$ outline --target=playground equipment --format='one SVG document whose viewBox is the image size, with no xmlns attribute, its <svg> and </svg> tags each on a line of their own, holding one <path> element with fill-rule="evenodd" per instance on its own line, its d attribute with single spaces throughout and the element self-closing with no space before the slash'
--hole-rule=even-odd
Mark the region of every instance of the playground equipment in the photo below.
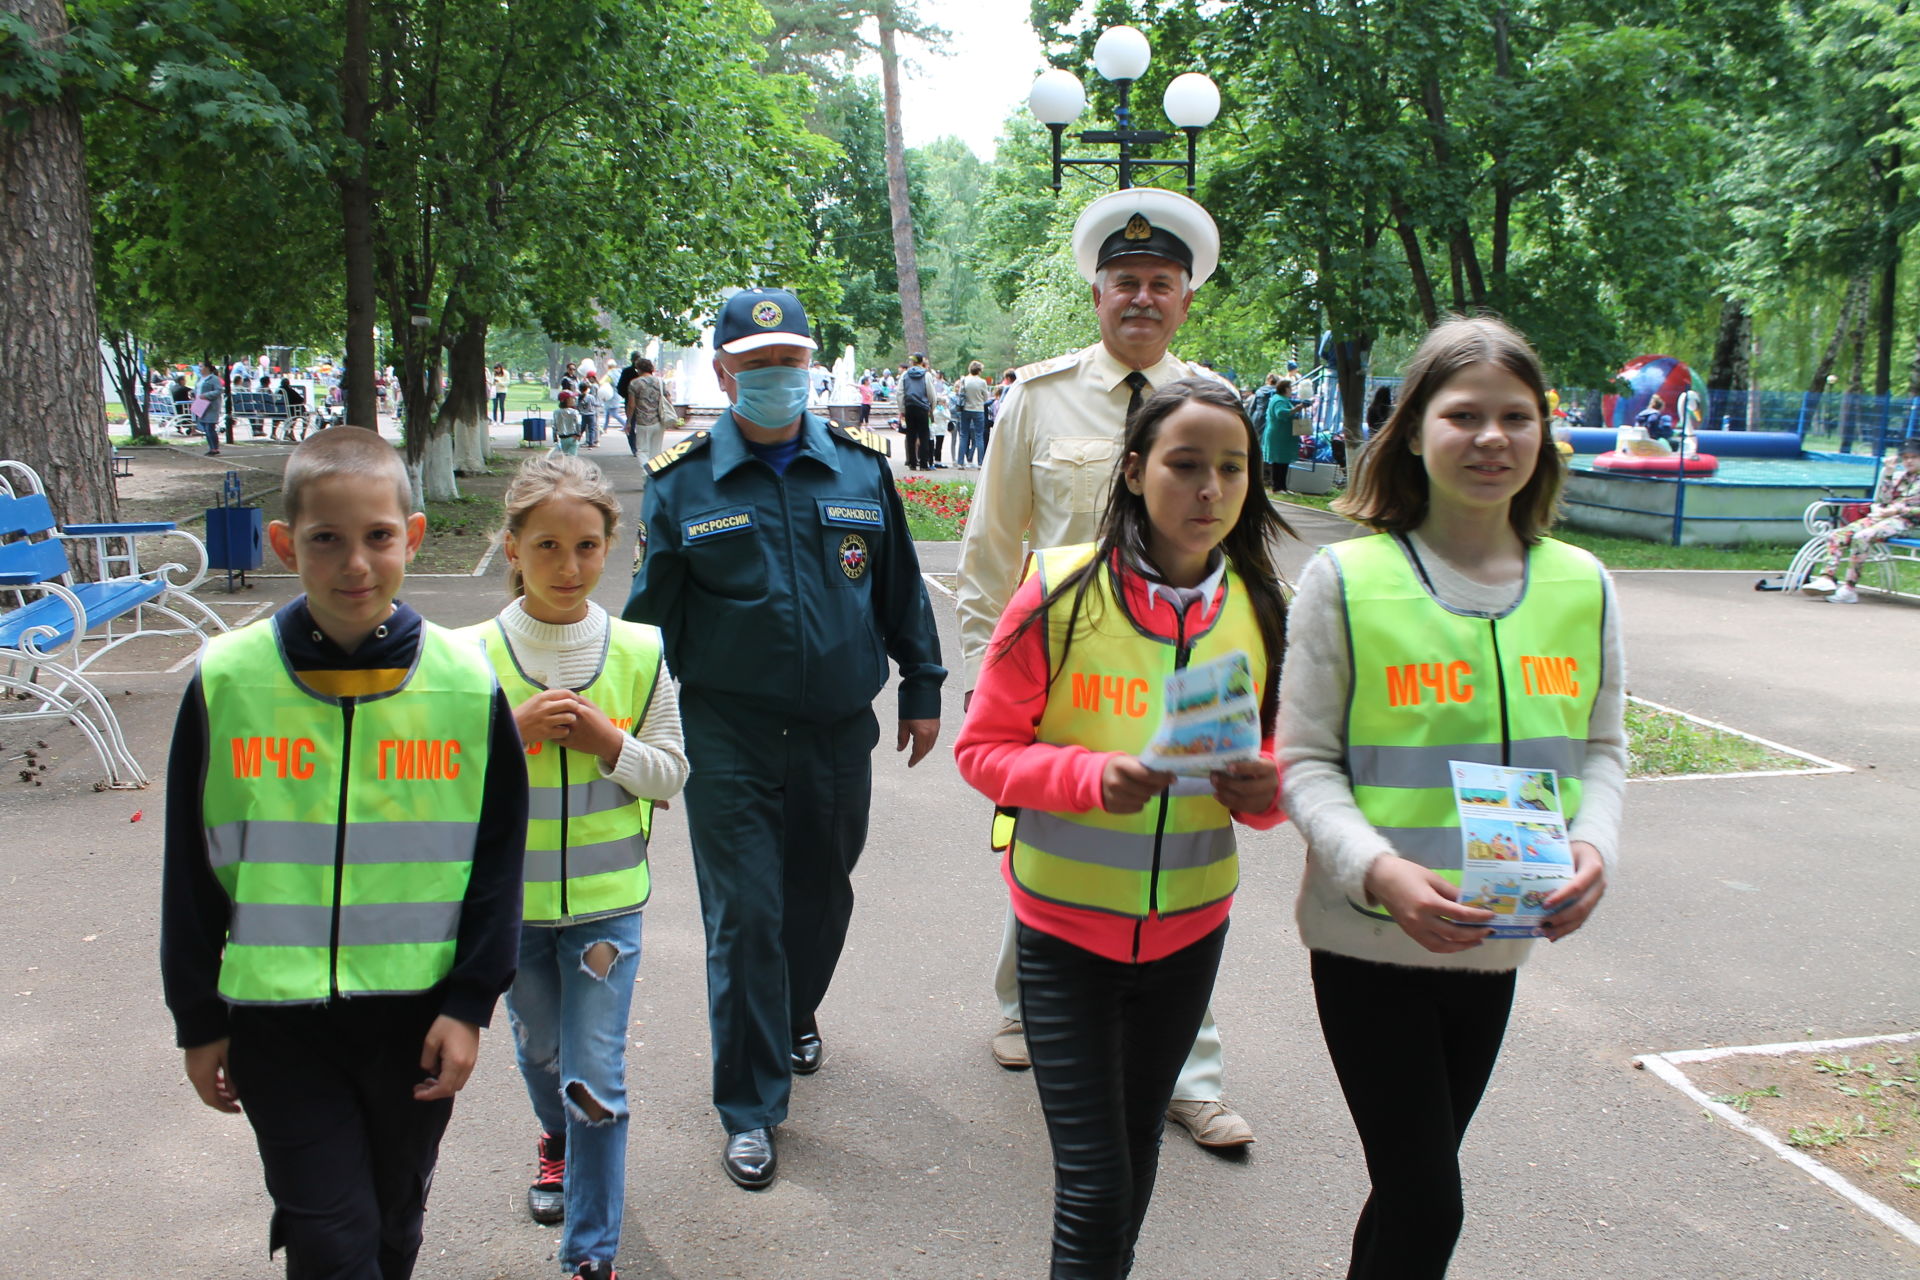
<svg viewBox="0 0 1920 1280">
<path fill-rule="evenodd" d="M 1669 356 L 1647 355 L 1631 359 L 1616 376 L 1629 390 L 1628 394 L 1603 397 L 1603 417 L 1616 430 L 1615 446 L 1594 459 L 1593 466 L 1601 471 L 1673 475 L 1713 475 L 1718 469 L 1718 457 L 1697 451 L 1698 430 L 1706 400 L 1706 387 L 1684 362 Z"/>
</svg>

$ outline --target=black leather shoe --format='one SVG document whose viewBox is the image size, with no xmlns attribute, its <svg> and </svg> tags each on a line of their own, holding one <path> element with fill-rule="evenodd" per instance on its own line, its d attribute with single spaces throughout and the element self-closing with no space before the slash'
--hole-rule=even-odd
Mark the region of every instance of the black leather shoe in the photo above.
<svg viewBox="0 0 1920 1280">
<path fill-rule="evenodd" d="M 818 1071 L 824 1062 L 824 1044 L 817 1030 L 800 1033 L 794 1036 L 791 1048 L 791 1070 L 799 1075 L 809 1075 Z"/>
<path fill-rule="evenodd" d="M 773 1128 L 759 1128 L 727 1136 L 723 1154 L 723 1166 L 730 1179 L 743 1188 L 751 1190 L 763 1189 L 773 1183 L 777 1162 Z"/>
</svg>

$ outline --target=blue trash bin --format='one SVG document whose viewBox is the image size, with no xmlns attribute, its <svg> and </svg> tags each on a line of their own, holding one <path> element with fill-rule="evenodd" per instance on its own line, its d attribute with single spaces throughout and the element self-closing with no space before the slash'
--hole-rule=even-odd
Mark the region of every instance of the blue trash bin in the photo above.
<svg viewBox="0 0 1920 1280">
<path fill-rule="evenodd" d="M 524 443 L 540 443 L 546 441 L 547 421 L 544 417 L 528 416 L 523 418 L 522 426 Z"/>
</svg>

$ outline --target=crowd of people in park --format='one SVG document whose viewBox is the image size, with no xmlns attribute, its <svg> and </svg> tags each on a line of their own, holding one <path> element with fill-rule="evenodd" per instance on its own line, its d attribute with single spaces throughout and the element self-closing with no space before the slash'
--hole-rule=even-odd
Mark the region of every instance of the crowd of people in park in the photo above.
<svg viewBox="0 0 1920 1280">
<path fill-rule="evenodd" d="M 272 617 L 211 641 L 183 698 L 168 773 L 161 969 L 188 1077 L 202 1100 L 253 1125 L 290 1274 L 402 1280 L 413 1270 L 439 1141 L 502 994 L 536 1137 L 527 1213 L 563 1227 L 557 1261 L 573 1280 L 614 1278 L 624 1209 L 629 1011 L 651 881 L 647 844 L 665 802 L 684 806 L 706 938 L 712 1086 L 724 1173 L 747 1191 L 773 1184 L 794 1081 L 824 1068 L 830 1039 L 818 1016 L 848 938 L 881 728 L 873 701 L 898 669 L 895 747 L 915 767 L 938 743 L 947 664 L 883 436 L 818 413 L 817 345 L 801 299 L 781 289 L 733 294 L 716 319 L 714 373 L 728 405 L 711 427 L 665 446 L 673 399 L 638 352 L 618 375 L 566 370 L 563 447 L 526 462 L 504 501 L 509 603 L 488 623 L 448 632 L 395 599 L 426 530 L 392 445 L 359 427 L 323 431 L 294 450 L 268 540 L 304 590 Z M 1209 1009 L 1240 877 L 1235 830 L 1294 822 L 1308 846 L 1295 913 L 1322 1027 L 1372 1178 L 1347 1274 L 1367 1280 L 1438 1280 L 1464 1223 L 1459 1147 L 1498 1057 L 1519 970 L 1535 943 L 1574 935 L 1603 898 L 1617 849 L 1625 770 L 1623 642 L 1610 580 L 1592 556 L 1548 536 L 1562 479 L 1540 363 L 1522 336 L 1495 319 L 1451 319 L 1427 334 L 1338 509 L 1367 532 L 1321 551 L 1289 594 L 1274 556 L 1291 531 L 1261 490 L 1294 436 L 1292 384 L 1278 375 L 1249 397 L 1169 349 L 1220 248 L 1207 211 L 1175 192 L 1130 188 L 1091 202 L 1072 231 L 1100 340 L 989 383 L 977 361 L 949 385 L 919 355 L 866 387 L 900 397 L 911 466 L 939 464 L 936 411 L 980 480 L 960 552 L 957 599 L 964 717 L 953 751 L 1009 890 L 989 1051 L 1002 1068 L 1032 1071 L 1053 1156 L 1052 1277 L 1130 1275 L 1169 1123 L 1216 1151 L 1254 1142 L 1254 1126 L 1226 1100 L 1224 1038 Z M 1460 760 L 1555 774 L 1572 862 L 1537 925 L 1517 932 L 1463 896 L 1450 771 Z M 1217 738 L 1245 748 L 1186 769 L 1155 738 L 1172 673 L 1219 670 Z M 585 449 L 617 407 L 647 476 L 639 520 L 628 519 Z M 623 534 L 636 542 L 632 591 L 619 619 L 590 598 Z M 1449 670 L 1474 697 L 1426 698 L 1402 671 Z M 1515 664 L 1565 660 L 1595 677 L 1550 690 Z"/>
</svg>

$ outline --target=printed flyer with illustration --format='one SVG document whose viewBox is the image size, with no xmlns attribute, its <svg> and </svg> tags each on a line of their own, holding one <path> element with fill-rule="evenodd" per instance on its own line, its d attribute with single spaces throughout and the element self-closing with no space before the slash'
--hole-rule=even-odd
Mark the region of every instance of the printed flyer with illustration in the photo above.
<svg viewBox="0 0 1920 1280">
<path fill-rule="evenodd" d="M 1164 719 L 1140 758 L 1148 767 L 1187 777 L 1202 777 L 1232 762 L 1258 759 L 1260 742 L 1259 710 L 1248 654 L 1236 650 L 1211 661 L 1174 672 L 1166 681 Z M 1175 794 L 1185 793 L 1176 785 Z"/>
<path fill-rule="evenodd" d="M 1574 876 L 1573 862 L 1556 772 L 1452 760 L 1450 770 L 1462 841 L 1461 903 L 1497 913 L 1490 925 L 1496 937 L 1530 937 L 1550 915 L 1543 901 Z"/>
</svg>

